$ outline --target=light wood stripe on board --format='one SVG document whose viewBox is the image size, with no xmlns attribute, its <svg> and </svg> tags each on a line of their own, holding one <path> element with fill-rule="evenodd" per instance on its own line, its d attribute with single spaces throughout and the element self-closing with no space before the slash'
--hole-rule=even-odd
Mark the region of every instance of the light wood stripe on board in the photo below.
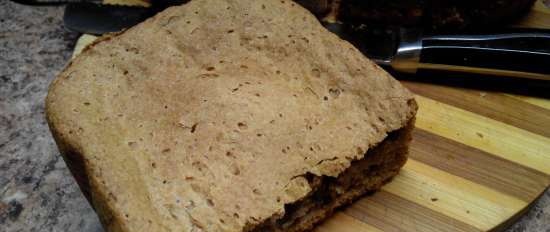
<svg viewBox="0 0 550 232">
<path fill-rule="evenodd" d="M 519 95 L 511 94 L 502 94 L 510 97 L 515 98 L 524 102 L 526 102 L 533 105 L 550 110 L 550 100 L 541 98 L 532 97 Z"/>
<path fill-rule="evenodd" d="M 360 221 L 356 219 L 341 212 L 337 212 L 324 222 L 320 225 L 315 228 L 314 232 L 336 232 L 334 231 L 343 232 L 382 232 L 382 230 Z"/>
<path fill-rule="evenodd" d="M 550 183 L 550 176 L 538 171 L 504 159 L 446 138 L 433 134 L 421 129 L 417 128 L 413 131 L 413 140 L 410 147 L 409 157 L 454 175 L 459 176 L 477 183 L 483 185 L 525 201 L 530 201 L 540 195 Z"/>
<path fill-rule="evenodd" d="M 478 90 L 472 90 L 453 87 L 416 82 L 404 82 L 404 85 L 416 94 L 432 99 L 496 120 L 546 137 L 550 137 L 550 110 L 533 104 L 527 104 L 519 98 L 514 98 L 500 93 L 482 92 Z M 529 118 L 529 120 L 524 119 Z"/>
<path fill-rule="evenodd" d="M 421 96 L 417 95 L 416 99 L 419 105 L 419 109 L 416 122 L 417 127 L 450 139 L 487 152 L 517 163 L 537 170 L 550 175 L 550 168 L 548 165 L 550 162 L 550 138 L 545 137 L 486 117 Z"/>
<path fill-rule="evenodd" d="M 450 174 L 417 161 L 410 159 L 393 181 L 384 186 L 383 190 L 445 215 L 473 226 L 481 230 L 489 230 L 514 215 L 522 209 L 527 206 L 526 202 L 457 176 Z"/>
<path fill-rule="evenodd" d="M 371 196 L 363 198 L 344 210 L 345 213 L 365 223 L 373 226 L 387 232 L 416 231 L 429 232 L 452 231 L 462 232 L 481 231 L 470 225 L 408 200 L 383 190 L 375 193 Z"/>
</svg>

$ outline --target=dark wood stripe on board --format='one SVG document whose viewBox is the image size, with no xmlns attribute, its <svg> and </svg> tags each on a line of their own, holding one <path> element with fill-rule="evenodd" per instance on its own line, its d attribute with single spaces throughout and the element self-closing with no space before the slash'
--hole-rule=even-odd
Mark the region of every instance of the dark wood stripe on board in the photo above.
<svg viewBox="0 0 550 232">
<path fill-rule="evenodd" d="M 546 174 L 480 150 L 437 135 L 433 134 L 421 129 L 416 128 L 413 133 L 413 140 L 411 144 L 409 157 L 454 175 L 462 177 L 469 180 L 523 200 L 528 202 L 537 197 L 546 187 L 550 182 L 550 177 Z"/>
</svg>

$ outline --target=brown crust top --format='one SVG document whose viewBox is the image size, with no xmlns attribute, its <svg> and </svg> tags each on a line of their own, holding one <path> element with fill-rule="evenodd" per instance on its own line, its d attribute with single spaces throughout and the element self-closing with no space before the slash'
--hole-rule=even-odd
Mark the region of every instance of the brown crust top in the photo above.
<svg viewBox="0 0 550 232">
<path fill-rule="evenodd" d="M 349 166 L 351 161 L 362 158 L 366 151 L 384 139 L 387 133 L 403 127 L 417 112 L 413 96 L 388 74 L 366 58 L 352 46 L 324 29 L 311 14 L 291 1 L 251 0 L 195 0 L 185 5 L 170 8 L 141 24 L 93 45 L 75 59 L 52 84 L 46 101 L 48 122 L 63 153 L 83 161 L 93 204 L 107 229 L 111 231 L 240 231 L 284 211 L 284 204 L 300 200 L 311 190 L 303 175 L 307 173 L 318 175 L 336 176 Z"/>
</svg>

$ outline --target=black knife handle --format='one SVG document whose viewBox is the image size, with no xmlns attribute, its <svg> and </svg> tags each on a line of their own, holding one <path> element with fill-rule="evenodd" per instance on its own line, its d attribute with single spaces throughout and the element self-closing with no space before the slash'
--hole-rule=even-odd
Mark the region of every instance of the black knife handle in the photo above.
<svg viewBox="0 0 550 232">
<path fill-rule="evenodd" d="M 404 46 L 400 46 L 401 53 L 408 54 L 408 71 L 427 70 L 438 70 L 445 71 L 518 77 L 537 79 L 550 80 L 550 31 L 535 29 L 518 29 L 514 32 L 456 35 L 442 35 L 425 37 L 415 43 L 405 41 Z M 399 68 L 400 51 L 398 50 L 396 67 Z"/>
</svg>

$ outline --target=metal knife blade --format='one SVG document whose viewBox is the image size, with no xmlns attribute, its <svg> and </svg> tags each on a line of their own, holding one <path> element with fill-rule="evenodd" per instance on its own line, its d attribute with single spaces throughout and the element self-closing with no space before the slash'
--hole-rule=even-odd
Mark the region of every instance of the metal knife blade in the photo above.
<svg viewBox="0 0 550 232">
<path fill-rule="evenodd" d="M 64 24 L 68 29 L 79 32 L 89 34 L 99 35 L 107 33 L 120 31 L 126 29 L 135 25 L 163 10 L 171 6 L 180 5 L 190 1 L 188 0 L 153 0 L 150 7 L 120 5 L 100 4 L 88 2 L 77 2 L 67 4 L 64 15 Z"/>
<path fill-rule="evenodd" d="M 377 27 L 361 25 L 344 24 L 337 22 L 330 22 L 322 21 L 323 26 L 330 31 L 337 35 L 342 39 L 348 41 L 369 58 L 379 64 L 384 65 L 389 65 L 397 51 L 400 37 L 399 34 L 400 28 L 395 27 L 395 28 L 386 26 Z"/>
<path fill-rule="evenodd" d="M 67 29 L 74 31 L 89 34 L 99 35 L 107 33 L 120 31 L 133 26 L 143 21 L 156 13 L 154 8 L 150 8 L 134 6 L 98 4 L 86 2 L 79 2 L 77 3 L 71 3 L 67 4 L 64 15 L 64 24 Z"/>
</svg>

